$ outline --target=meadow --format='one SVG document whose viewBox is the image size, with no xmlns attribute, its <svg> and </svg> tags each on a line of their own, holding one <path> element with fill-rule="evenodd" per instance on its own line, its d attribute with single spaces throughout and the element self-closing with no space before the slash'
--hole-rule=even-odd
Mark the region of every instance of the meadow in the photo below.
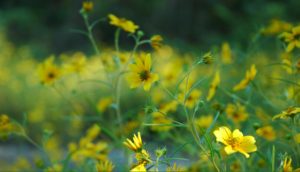
<svg viewBox="0 0 300 172">
<path fill-rule="evenodd" d="M 71 29 L 72 34 L 80 35 L 86 39 L 91 52 L 73 51 L 49 54 L 42 58 L 34 57 L 34 50 L 25 44 L 17 45 L 8 38 L 5 29 L 0 29 L 0 171 L 19 171 L 72 172 L 89 171 L 93 172 L 108 171 L 195 171 L 254 171 L 289 172 L 300 171 L 300 55 L 300 24 L 275 18 L 271 19 L 258 29 L 252 31 L 246 46 L 241 46 L 239 41 L 223 40 L 218 44 L 185 51 L 175 45 L 161 34 L 150 34 L 143 30 L 143 26 L 128 18 L 112 13 L 101 16 L 94 17 L 95 3 L 99 2 L 84 1 L 78 13 L 83 21 L 81 27 Z M 99 29 L 98 24 L 104 25 L 114 32 L 110 36 L 112 44 L 107 44 L 94 35 L 95 30 Z"/>
</svg>

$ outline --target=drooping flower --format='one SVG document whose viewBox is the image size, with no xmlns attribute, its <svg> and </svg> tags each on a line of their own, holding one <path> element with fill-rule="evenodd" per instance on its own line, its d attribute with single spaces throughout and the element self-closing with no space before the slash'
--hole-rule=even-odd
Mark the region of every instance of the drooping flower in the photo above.
<svg viewBox="0 0 300 172">
<path fill-rule="evenodd" d="M 241 90 L 246 88 L 252 80 L 254 80 L 255 77 L 257 72 L 255 64 L 253 64 L 250 69 L 250 70 L 247 71 L 246 74 L 245 78 L 238 83 L 238 84 L 234 86 L 233 90 L 236 91 Z"/>
<path fill-rule="evenodd" d="M 285 43 L 286 41 L 287 45 L 286 50 L 287 52 L 291 52 L 295 47 L 300 48 L 300 26 L 296 26 L 291 29 L 291 32 L 285 32 L 280 35 L 281 39 L 282 37 Z"/>
<path fill-rule="evenodd" d="M 283 111 L 281 111 L 283 112 L 279 114 L 274 116 L 272 119 L 274 120 L 279 118 L 281 119 L 285 119 L 290 117 L 291 118 L 292 118 L 298 114 L 300 113 L 300 107 L 289 107 L 289 108 Z"/>
<path fill-rule="evenodd" d="M 124 145 L 128 148 L 135 152 L 138 152 L 142 150 L 143 143 L 142 140 L 140 132 L 138 132 L 137 136 L 135 133 L 133 138 L 131 142 L 131 140 L 127 138 L 126 141 L 123 142 Z"/>
<path fill-rule="evenodd" d="M 153 35 L 150 39 L 151 43 L 150 41 L 152 47 L 157 50 L 158 49 L 161 47 L 161 43 L 163 40 L 163 38 L 159 35 Z"/>
<path fill-rule="evenodd" d="M 38 66 L 38 72 L 40 80 L 42 84 L 47 84 L 51 85 L 52 84 L 59 78 L 60 78 L 61 74 L 61 70 L 59 68 L 55 63 L 54 65 L 54 56 L 51 56 L 43 63 Z"/>
<path fill-rule="evenodd" d="M 252 136 L 243 136 L 243 134 L 240 130 L 236 129 L 235 129 L 232 133 L 230 129 L 224 126 L 219 128 L 213 132 L 215 136 L 217 141 L 223 143 L 225 146 L 224 150 L 228 155 L 234 153 L 239 152 L 246 156 L 246 158 L 249 158 L 250 155 L 247 153 L 254 152 L 258 149 L 257 148 L 255 144 L 256 141 L 254 137 Z"/>
<path fill-rule="evenodd" d="M 264 138 L 269 141 L 273 141 L 276 137 L 276 133 L 273 128 L 272 126 L 268 125 L 269 126 L 265 126 L 257 129 L 256 131 L 257 135 L 258 135 Z"/>
<path fill-rule="evenodd" d="M 112 14 L 109 14 L 108 17 L 110 20 L 110 24 L 120 28 L 127 32 L 132 33 L 134 33 L 139 27 L 140 26 L 136 25 L 131 21 L 124 18 L 119 18 L 116 16 Z"/>
<path fill-rule="evenodd" d="M 127 78 L 130 84 L 130 88 L 135 88 L 140 86 L 142 84 L 145 91 L 149 91 L 151 87 L 151 86 L 154 82 L 158 81 L 159 77 L 158 74 L 154 73 L 151 72 L 151 68 L 152 64 L 151 55 L 149 54 L 142 54 L 141 57 L 137 58 L 136 57 L 135 63 L 130 65 L 130 73 Z"/>
<path fill-rule="evenodd" d="M 218 85 L 219 87 L 220 81 L 220 75 L 218 70 L 215 74 L 214 78 L 211 84 L 210 85 L 207 98 L 207 101 L 210 101 L 212 99 L 216 92 Z"/>
</svg>

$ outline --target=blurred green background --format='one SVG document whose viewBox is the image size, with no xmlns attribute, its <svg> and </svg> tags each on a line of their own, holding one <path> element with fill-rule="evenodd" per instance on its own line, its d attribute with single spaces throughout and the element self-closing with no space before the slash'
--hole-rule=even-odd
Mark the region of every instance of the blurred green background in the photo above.
<svg viewBox="0 0 300 172">
<path fill-rule="evenodd" d="M 264 25 L 266 25 L 270 19 L 276 18 L 292 22 L 296 22 L 300 15 L 299 5 L 300 7 L 300 0 L 188 0 L 94 0 L 95 7 L 91 17 L 94 20 L 105 17 L 110 13 L 133 20 L 143 30 L 148 34 L 162 34 L 167 40 L 167 42 L 184 49 L 195 48 L 199 48 L 204 49 L 216 44 L 220 44 L 224 40 L 232 42 L 239 41 L 241 48 L 245 47 L 250 38 Z M 58 54 L 63 52 L 76 51 L 86 51 L 91 48 L 90 44 L 86 38 L 81 35 L 72 33 L 70 30 L 76 28 L 84 28 L 83 22 L 78 12 L 81 7 L 82 1 L 66 0 L 0 0 L 0 20 L 1 28 L 5 30 L 8 38 L 16 45 L 26 45 L 35 47 L 35 52 L 36 57 L 43 57 L 53 53 Z M 109 46 L 113 40 L 114 27 L 109 26 L 108 22 L 101 22 L 95 29 L 95 35 L 97 39 Z M 125 34 L 121 39 L 127 39 Z"/>
</svg>

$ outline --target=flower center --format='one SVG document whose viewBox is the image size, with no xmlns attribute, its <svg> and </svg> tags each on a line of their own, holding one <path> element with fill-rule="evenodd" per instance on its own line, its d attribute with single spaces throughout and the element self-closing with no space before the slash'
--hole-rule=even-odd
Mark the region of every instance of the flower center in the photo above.
<svg viewBox="0 0 300 172">
<path fill-rule="evenodd" d="M 231 138 L 233 137 L 229 138 L 230 139 L 226 140 L 229 145 L 231 145 L 233 149 L 239 146 L 240 142 L 239 143 L 239 139 L 235 138 Z"/>
<path fill-rule="evenodd" d="M 150 72 L 146 70 L 144 72 L 143 70 L 140 74 L 140 77 L 141 81 L 145 81 L 149 79 L 150 77 Z"/>
<path fill-rule="evenodd" d="M 48 73 L 48 78 L 51 79 L 55 78 L 55 73 L 51 72 Z"/>
</svg>

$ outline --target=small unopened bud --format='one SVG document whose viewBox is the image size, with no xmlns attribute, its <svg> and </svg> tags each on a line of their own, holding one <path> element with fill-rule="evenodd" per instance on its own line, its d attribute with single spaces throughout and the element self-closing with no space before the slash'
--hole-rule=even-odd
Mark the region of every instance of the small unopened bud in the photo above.
<svg viewBox="0 0 300 172">
<path fill-rule="evenodd" d="M 165 155 L 167 151 L 167 149 L 165 148 L 161 148 L 163 149 L 157 149 L 155 152 L 157 157 L 161 157 Z"/>
<path fill-rule="evenodd" d="M 84 11 L 85 12 L 89 12 L 93 10 L 94 5 L 92 1 L 84 1 L 82 5 L 82 7 Z"/>
</svg>

